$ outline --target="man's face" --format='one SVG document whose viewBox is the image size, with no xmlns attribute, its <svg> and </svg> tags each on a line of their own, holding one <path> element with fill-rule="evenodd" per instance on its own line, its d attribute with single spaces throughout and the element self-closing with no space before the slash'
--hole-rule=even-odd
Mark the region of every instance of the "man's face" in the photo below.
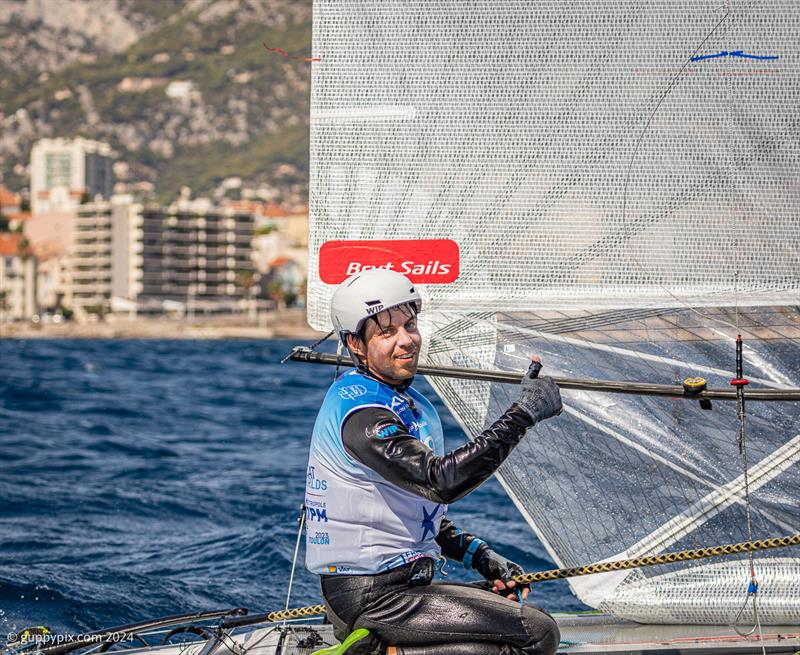
<svg viewBox="0 0 800 655">
<path fill-rule="evenodd" d="M 374 319 L 368 319 L 363 341 L 352 335 L 348 337 L 349 345 L 375 376 L 392 385 L 398 385 L 412 378 L 416 373 L 421 345 L 421 336 L 418 330 L 416 316 L 413 310 L 407 305 L 381 311 Z"/>
</svg>

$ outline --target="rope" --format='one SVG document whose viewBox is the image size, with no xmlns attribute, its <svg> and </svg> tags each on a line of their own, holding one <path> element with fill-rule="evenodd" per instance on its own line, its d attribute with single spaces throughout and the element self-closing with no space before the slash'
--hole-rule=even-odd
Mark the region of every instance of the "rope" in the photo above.
<svg viewBox="0 0 800 655">
<path fill-rule="evenodd" d="M 298 518 L 298 530 L 292 563 L 289 581 L 287 591 L 286 603 L 284 611 L 288 611 L 289 607 L 295 574 L 301 539 L 305 525 L 306 513 L 306 505 L 302 503 L 300 516 Z"/>
<path fill-rule="evenodd" d="M 674 552 L 631 559 L 598 563 L 575 568 L 567 568 L 524 574 L 513 577 L 519 584 L 530 584 L 540 582 L 622 570 L 708 558 L 778 548 L 800 545 L 800 533 L 794 535 L 756 540 L 705 548 Z"/>
<path fill-rule="evenodd" d="M 744 479 L 746 527 L 748 540 L 752 540 L 753 532 L 751 502 L 749 486 L 749 467 L 747 455 L 746 434 L 746 416 L 744 390 L 747 383 L 743 373 L 743 344 L 741 334 L 738 334 L 736 342 L 736 378 L 730 382 L 736 387 L 739 425 L 738 444 Z M 748 558 L 750 580 L 744 602 L 742 606 L 734 618 L 732 626 L 739 636 L 747 637 L 757 632 L 761 636 L 761 628 L 758 610 L 758 583 L 756 575 L 753 552 L 749 551 Z M 750 600 L 752 600 L 753 624 L 748 631 L 740 631 L 738 625 Z"/>
<path fill-rule="evenodd" d="M 322 615 L 327 611 L 324 604 L 310 606 L 277 611 L 269 613 L 265 618 L 265 622 L 274 622 L 313 616 Z"/>
<path fill-rule="evenodd" d="M 529 584 L 594 574 L 701 559 L 729 555 L 800 545 L 800 533 L 792 535 L 737 543 L 630 559 L 598 563 L 575 568 L 563 568 L 518 575 L 513 578 L 518 584 Z M 325 606 L 320 604 L 269 613 L 265 618 L 265 622 L 273 622 L 321 615 L 325 614 Z"/>
</svg>

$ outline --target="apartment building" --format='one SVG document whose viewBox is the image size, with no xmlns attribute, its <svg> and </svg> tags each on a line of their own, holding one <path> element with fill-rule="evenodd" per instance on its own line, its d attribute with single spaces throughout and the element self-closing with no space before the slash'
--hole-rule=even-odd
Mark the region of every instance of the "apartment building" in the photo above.
<svg viewBox="0 0 800 655">
<path fill-rule="evenodd" d="M 91 201 L 98 198 L 109 199 L 112 193 L 114 184 L 112 149 L 108 144 L 83 138 L 71 139 L 42 139 L 34 143 L 31 154 L 31 212 L 36 214 L 75 209 L 87 196 Z"/>
<path fill-rule="evenodd" d="M 214 206 L 206 200 L 179 201 L 167 208 L 152 206 L 143 208 L 141 226 L 141 282 L 140 301 L 166 300 L 179 302 L 204 310 L 236 309 L 243 295 L 240 277 L 243 271 L 252 269 L 251 253 L 255 216 L 252 210 L 233 206 Z"/>
<path fill-rule="evenodd" d="M 36 297 L 37 259 L 24 249 L 23 237 L 19 234 L 0 234 L 0 321 L 9 319 L 18 320 L 29 320 L 37 311 Z"/>
<path fill-rule="evenodd" d="M 139 268 L 141 263 L 139 243 L 141 218 L 141 206 L 130 197 L 116 195 L 109 200 L 83 204 L 78 207 L 74 221 L 72 245 L 69 254 L 69 278 L 70 282 L 69 299 L 72 308 L 80 318 L 90 313 L 103 313 L 113 310 L 115 305 L 135 298 L 141 288 Z"/>
<path fill-rule="evenodd" d="M 206 201 L 182 201 L 167 207 L 136 204 L 131 197 L 116 195 L 111 200 L 86 203 L 77 209 L 69 258 L 69 303 L 80 319 L 88 314 L 111 311 L 156 312 L 172 309 L 194 312 L 217 312 L 238 311 L 243 294 L 241 272 L 252 269 L 251 253 L 255 216 L 252 211 L 232 206 L 214 206 Z"/>
</svg>

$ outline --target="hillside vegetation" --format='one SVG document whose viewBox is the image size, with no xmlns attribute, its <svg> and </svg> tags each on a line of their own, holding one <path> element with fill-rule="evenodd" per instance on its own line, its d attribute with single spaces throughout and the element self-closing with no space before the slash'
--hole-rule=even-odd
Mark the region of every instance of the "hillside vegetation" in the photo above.
<svg viewBox="0 0 800 655">
<path fill-rule="evenodd" d="M 87 0 L 47 2 L 4 0 L 0 16 L 0 36 L 6 48 L 0 61 L 0 92 L 2 173 L 5 184 L 16 191 L 29 183 L 23 167 L 28 165 L 31 144 L 39 138 L 83 136 L 109 142 L 130 167 L 129 182 L 152 181 L 159 199 L 170 200 L 184 184 L 198 193 L 210 191 L 225 177 L 236 175 L 253 184 L 266 183 L 279 189 L 284 197 L 305 189 L 308 166 L 308 107 L 310 64 L 266 51 L 261 42 L 300 54 L 311 52 L 311 1 L 259 0 L 238 3 L 227 0 L 193 0 L 186 2 L 105 0 L 101 4 Z M 104 14 L 101 23 L 90 19 L 86 9 L 102 5 Z M 51 7 L 59 6 L 59 16 L 48 15 Z M 113 28 L 118 38 L 110 40 L 107 32 Z M 178 94 L 174 82 L 186 82 Z M 83 22 L 69 19 L 83 16 Z"/>
</svg>

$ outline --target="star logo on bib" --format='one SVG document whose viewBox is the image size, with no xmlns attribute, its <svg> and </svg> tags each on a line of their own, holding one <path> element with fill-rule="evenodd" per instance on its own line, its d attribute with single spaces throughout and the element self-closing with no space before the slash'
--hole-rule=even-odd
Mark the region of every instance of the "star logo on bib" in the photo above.
<svg viewBox="0 0 800 655">
<path fill-rule="evenodd" d="M 421 540 L 424 541 L 429 532 L 433 536 L 435 536 L 435 530 L 434 521 L 441 505 L 437 504 L 431 513 L 429 514 L 426 508 L 423 505 L 423 519 L 421 525 L 423 532 Z"/>
</svg>

